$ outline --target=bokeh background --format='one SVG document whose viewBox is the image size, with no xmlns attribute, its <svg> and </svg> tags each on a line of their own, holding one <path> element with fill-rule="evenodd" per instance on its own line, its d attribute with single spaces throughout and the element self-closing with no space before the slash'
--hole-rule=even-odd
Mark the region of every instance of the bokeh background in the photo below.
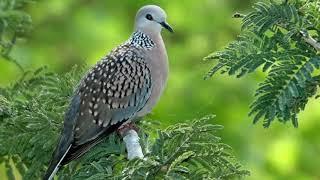
<svg viewBox="0 0 320 180">
<path fill-rule="evenodd" d="M 251 176 L 247 179 L 320 179 L 320 110 L 320 100 L 311 100 L 305 111 L 300 114 L 299 119 L 300 125 L 298 129 L 293 128 L 291 124 L 281 124 L 275 121 L 269 129 L 264 129 L 261 124 L 252 125 L 252 119 L 247 116 L 249 106 L 253 99 L 254 92 L 259 82 L 265 77 L 263 73 L 256 73 L 242 79 L 238 79 L 224 75 L 217 75 L 208 80 L 203 80 L 203 76 L 212 67 L 214 62 L 206 62 L 201 60 L 210 53 L 220 50 L 235 38 L 240 31 L 240 20 L 231 18 L 234 12 L 247 13 L 250 9 L 255 0 L 208 0 L 196 1 L 192 0 L 176 1 L 123 0 L 119 1 L 97 0 L 42 0 L 29 6 L 27 10 L 33 18 L 34 24 L 34 29 L 27 40 L 19 40 L 13 51 L 13 56 L 27 69 L 33 69 L 44 66 L 48 66 L 50 70 L 62 73 L 69 71 L 73 66 L 85 64 L 92 65 L 113 48 L 127 39 L 132 32 L 135 13 L 144 4 L 157 4 L 167 11 L 168 20 L 175 30 L 174 34 L 163 32 L 170 60 L 170 76 L 168 85 L 163 97 L 150 118 L 160 121 L 163 127 L 178 122 L 184 122 L 210 114 L 217 114 L 216 118 L 212 123 L 222 124 L 226 128 L 219 133 L 224 142 L 232 146 L 235 154 L 244 167 L 251 171 Z M 6 86 L 13 82 L 21 75 L 16 66 L 0 58 L 0 86 Z M 4 179 L 4 168 L 0 166 L 0 179 Z"/>
</svg>

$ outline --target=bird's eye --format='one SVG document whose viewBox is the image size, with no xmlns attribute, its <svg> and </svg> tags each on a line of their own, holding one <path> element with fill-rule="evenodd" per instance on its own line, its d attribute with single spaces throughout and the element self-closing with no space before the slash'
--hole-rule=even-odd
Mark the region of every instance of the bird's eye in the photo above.
<svg viewBox="0 0 320 180">
<path fill-rule="evenodd" d="M 151 21 L 153 20 L 153 19 L 152 15 L 148 14 L 146 15 L 146 19 L 147 19 Z"/>
</svg>

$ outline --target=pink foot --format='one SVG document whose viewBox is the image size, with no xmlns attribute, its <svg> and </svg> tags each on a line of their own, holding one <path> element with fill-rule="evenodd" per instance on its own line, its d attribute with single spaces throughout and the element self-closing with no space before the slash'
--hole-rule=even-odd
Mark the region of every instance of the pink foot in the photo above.
<svg viewBox="0 0 320 180">
<path fill-rule="evenodd" d="M 117 129 L 117 133 L 121 136 L 124 137 L 129 130 L 135 130 L 137 133 L 139 130 L 139 129 L 134 123 L 130 122 L 131 123 L 127 123 L 121 126 Z"/>
</svg>

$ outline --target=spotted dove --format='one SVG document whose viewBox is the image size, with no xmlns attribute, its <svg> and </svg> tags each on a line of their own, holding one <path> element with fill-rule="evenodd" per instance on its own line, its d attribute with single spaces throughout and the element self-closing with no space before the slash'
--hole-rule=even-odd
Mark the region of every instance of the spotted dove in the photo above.
<svg viewBox="0 0 320 180">
<path fill-rule="evenodd" d="M 65 116 L 64 125 L 59 142 L 53 154 L 52 160 L 43 179 L 52 179 L 58 168 L 81 156 L 107 136 L 118 129 L 124 124 L 140 118 L 150 112 L 159 99 L 166 84 L 168 73 L 168 59 L 164 43 L 161 36 L 161 31 L 163 27 L 173 33 L 173 31 L 166 21 L 166 13 L 160 7 L 153 5 L 148 5 L 141 8 L 136 15 L 134 31 L 130 38 L 124 43 L 113 50 L 96 64 L 81 81 L 71 101 L 69 109 Z"/>
</svg>

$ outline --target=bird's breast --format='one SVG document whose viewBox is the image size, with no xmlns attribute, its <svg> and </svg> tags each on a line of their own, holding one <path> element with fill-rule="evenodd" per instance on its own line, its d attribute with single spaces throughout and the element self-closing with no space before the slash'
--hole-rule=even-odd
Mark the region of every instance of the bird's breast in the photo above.
<svg viewBox="0 0 320 180">
<path fill-rule="evenodd" d="M 155 105 L 156 105 L 160 98 L 166 86 L 168 77 L 169 70 L 168 59 L 165 46 L 163 42 L 161 37 L 158 38 L 156 42 L 156 46 L 147 53 L 148 64 L 151 72 L 152 82 L 152 89 L 150 97 L 145 106 L 136 116 L 141 117 L 151 112 L 151 111 Z"/>
</svg>

